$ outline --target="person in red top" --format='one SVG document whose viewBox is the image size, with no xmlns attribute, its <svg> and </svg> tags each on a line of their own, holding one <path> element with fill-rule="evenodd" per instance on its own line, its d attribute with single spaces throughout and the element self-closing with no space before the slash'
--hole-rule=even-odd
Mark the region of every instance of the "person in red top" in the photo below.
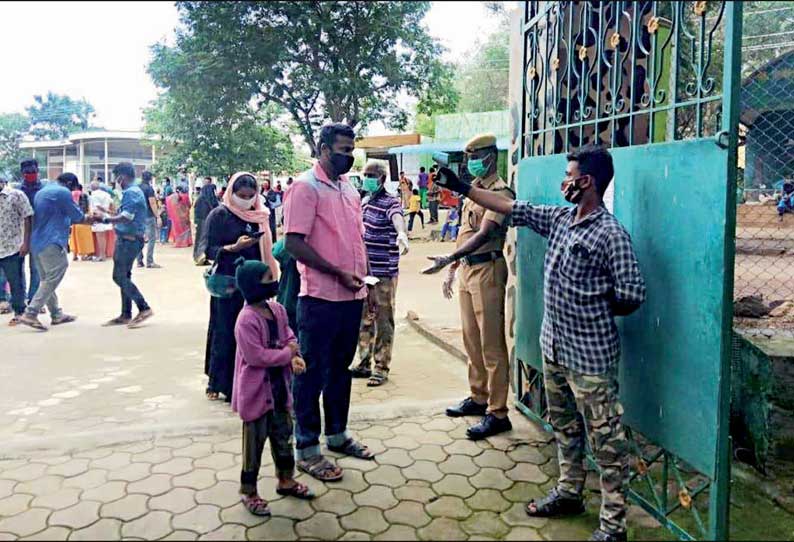
<svg viewBox="0 0 794 542">
<path fill-rule="evenodd" d="M 295 379 L 296 446 L 299 469 L 322 481 L 339 480 L 343 474 L 342 469 L 331 464 L 321 453 L 319 439 L 321 430 L 320 395 L 323 395 L 326 442 L 330 450 L 362 459 L 373 459 L 373 454 L 348 434 L 347 427 L 352 381 L 350 367 L 356 352 L 364 300 L 367 296 L 367 288 L 363 280 L 368 271 L 367 255 L 363 240 L 364 229 L 359 193 L 345 175 L 353 165 L 354 131 L 344 123 L 323 126 L 320 136 L 320 157 L 314 167 L 297 180 L 287 192 L 285 202 L 285 218 L 286 250 L 297 260 L 301 278 L 298 306 L 299 342 L 309 370 Z"/>
</svg>

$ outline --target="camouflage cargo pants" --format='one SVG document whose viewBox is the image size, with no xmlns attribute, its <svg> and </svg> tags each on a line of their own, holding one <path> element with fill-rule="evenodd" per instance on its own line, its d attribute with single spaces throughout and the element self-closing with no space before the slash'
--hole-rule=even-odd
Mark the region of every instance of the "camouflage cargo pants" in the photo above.
<svg viewBox="0 0 794 542">
<path fill-rule="evenodd" d="M 626 493 L 629 475 L 629 460 L 626 437 L 621 421 L 623 410 L 618 398 L 617 366 L 600 375 L 585 375 L 552 363 L 547 359 L 544 363 L 544 374 L 550 422 L 553 428 L 558 448 L 558 458 L 560 469 L 558 491 L 567 496 L 580 496 L 584 490 L 586 476 L 585 461 L 585 434 L 589 437 L 592 453 L 602 472 L 600 481 L 602 500 L 600 515 L 600 528 L 608 533 L 624 532 L 626 528 Z"/>
<path fill-rule="evenodd" d="M 380 282 L 373 287 L 370 295 L 374 295 L 378 307 L 374 313 L 370 313 L 368 303 L 364 304 L 363 314 L 359 338 L 359 367 L 370 368 L 374 359 L 374 373 L 388 376 L 391 359 L 394 336 L 394 316 L 397 282 L 397 277 L 391 278 L 380 278 Z"/>
</svg>

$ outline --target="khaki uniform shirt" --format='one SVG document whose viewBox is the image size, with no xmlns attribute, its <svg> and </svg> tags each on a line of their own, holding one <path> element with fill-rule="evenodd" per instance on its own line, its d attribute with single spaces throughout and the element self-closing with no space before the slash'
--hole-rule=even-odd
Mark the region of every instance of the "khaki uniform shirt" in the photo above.
<svg viewBox="0 0 794 542">
<path fill-rule="evenodd" d="M 505 215 L 488 210 L 469 199 L 466 199 L 463 206 L 460 221 L 460 228 L 456 247 L 460 247 L 479 231 L 483 222 L 486 218 L 502 226 L 492 233 L 490 238 L 483 246 L 476 250 L 473 254 L 487 253 L 493 251 L 502 251 L 505 243 L 507 230 L 505 223 Z M 495 173 L 487 178 L 475 178 L 473 186 L 494 191 L 512 199 L 515 197 L 513 192 L 505 182 Z"/>
</svg>

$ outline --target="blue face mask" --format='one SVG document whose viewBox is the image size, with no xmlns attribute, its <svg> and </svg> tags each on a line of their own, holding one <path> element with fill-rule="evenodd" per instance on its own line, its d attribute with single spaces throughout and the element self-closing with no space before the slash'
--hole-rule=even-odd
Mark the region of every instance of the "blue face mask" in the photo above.
<svg viewBox="0 0 794 542">
<path fill-rule="evenodd" d="M 362 184 L 362 189 L 369 193 L 373 193 L 377 191 L 379 187 L 379 179 L 372 177 L 364 177 Z"/>
</svg>

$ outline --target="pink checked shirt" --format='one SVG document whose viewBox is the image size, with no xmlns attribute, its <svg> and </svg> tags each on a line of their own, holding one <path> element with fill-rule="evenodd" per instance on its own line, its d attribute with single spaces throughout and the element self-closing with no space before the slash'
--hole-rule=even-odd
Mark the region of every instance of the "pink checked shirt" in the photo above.
<svg viewBox="0 0 794 542">
<path fill-rule="evenodd" d="M 333 183 L 317 162 L 312 169 L 297 179 L 286 193 L 284 205 L 285 233 L 303 234 L 307 243 L 322 257 L 332 265 L 344 271 L 353 273 L 363 278 L 367 274 L 366 251 L 363 239 L 364 230 L 360 198 L 358 193 L 345 176 L 341 176 L 338 183 Z M 356 293 L 345 288 L 336 277 L 308 267 L 299 262 L 298 267 L 301 277 L 300 296 L 308 296 L 334 302 L 362 299 L 366 297 L 366 286 Z"/>
</svg>

